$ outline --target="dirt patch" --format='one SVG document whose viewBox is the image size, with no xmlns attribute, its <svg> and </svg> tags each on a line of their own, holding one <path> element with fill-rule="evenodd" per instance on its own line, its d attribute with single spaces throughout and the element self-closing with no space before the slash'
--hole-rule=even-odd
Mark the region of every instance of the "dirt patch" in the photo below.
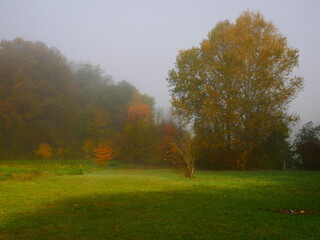
<svg viewBox="0 0 320 240">
<path fill-rule="evenodd" d="M 316 214 L 312 211 L 311 211 L 303 209 L 280 209 L 276 211 L 276 212 L 280 214 L 291 215 L 311 215 Z"/>
</svg>

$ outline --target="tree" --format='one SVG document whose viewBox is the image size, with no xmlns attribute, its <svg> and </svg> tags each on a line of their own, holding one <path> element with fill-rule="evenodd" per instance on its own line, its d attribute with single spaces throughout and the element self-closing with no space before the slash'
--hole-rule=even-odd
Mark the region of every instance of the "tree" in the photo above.
<svg viewBox="0 0 320 240">
<path fill-rule="evenodd" d="M 156 142 L 156 157 L 159 163 L 161 163 L 165 164 L 164 159 L 166 159 L 168 148 L 168 146 L 172 143 L 176 142 L 176 141 L 179 136 L 181 131 L 183 130 L 181 125 L 178 119 L 173 115 L 172 114 L 169 109 L 166 110 L 162 108 L 158 108 L 155 112 L 154 120 L 156 131 L 156 136 L 157 136 L 155 140 Z"/>
<path fill-rule="evenodd" d="M 250 165 L 256 168 L 272 169 L 281 169 L 285 170 L 288 168 L 292 168 L 297 166 L 297 163 L 294 161 L 292 145 L 289 140 L 289 131 L 285 129 L 283 131 L 277 130 L 272 131 L 268 136 L 254 152 L 252 158 L 248 161 L 252 161 Z"/>
<path fill-rule="evenodd" d="M 48 143 L 41 143 L 35 151 L 34 149 L 34 152 L 37 156 L 42 157 L 48 159 L 53 156 L 52 151 L 52 149 Z"/>
<path fill-rule="evenodd" d="M 101 143 L 97 145 L 99 146 L 93 148 L 93 153 L 95 157 L 93 160 L 95 162 L 100 165 L 106 165 L 107 161 L 108 161 L 114 158 L 115 152 L 113 148 L 108 144 L 103 144 Z"/>
<path fill-rule="evenodd" d="M 302 126 L 302 127 L 296 135 L 295 144 L 296 145 L 302 144 L 307 142 L 311 142 L 320 143 L 320 125 L 316 126 L 313 125 L 315 124 L 311 121 Z"/>
<path fill-rule="evenodd" d="M 0 114 L 0 134 L 5 146 L 0 152 L 3 157 L 11 157 L 8 153 L 20 154 L 24 157 L 31 156 L 33 147 L 39 142 L 49 142 L 53 145 L 58 147 L 65 148 L 70 145 L 72 136 L 70 126 L 74 116 L 75 103 L 73 97 L 76 91 L 72 81 L 72 75 L 65 58 L 57 49 L 47 47 L 44 43 L 27 41 L 18 38 L 11 41 L 1 41 L 0 46 L 0 103 L 1 107 Z"/>
<path fill-rule="evenodd" d="M 195 164 L 196 159 L 195 156 L 195 148 L 194 139 L 192 138 L 192 134 L 188 131 L 185 130 L 181 132 L 179 137 L 173 142 L 168 143 L 167 148 L 167 150 L 166 161 L 183 170 L 184 172 L 185 177 L 191 178 L 194 176 Z"/>
<path fill-rule="evenodd" d="M 155 160 L 153 156 L 155 152 L 155 129 L 153 119 L 153 111 L 152 106 L 146 103 L 138 101 L 133 103 L 128 107 L 127 112 L 127 118 L 125 123 L 123 127 L 122 142 L 122 148 L 121 155 L 123 159 L 127 162 L 132 163 L 151 163 Z"/>
<path fill-rule="evenodd" d="M 94 136 L 99 139 L 103 139 L 107 137 L 108 133 L 109 131 L 110 133 L 110 127 L 109 116 L 107 112 L 102 108 L 96 108 L 94 109 L 93 110 L 92 117 L 90 123 L 90 131 L 92 134 Z"/>
<path fill-rule="evenodd" d="M 298 50 L 288 46 L 286 38 L 281 35 L 277 29 L 271 22 L 267 22 L 260 13 L 246 11 L 233 23 L 226 21 L 218 23 L 212 31 L 208 33 L 208 38 L 202 41 L 199 46 L 180 51 L 176 60 L 175 68 L 169 71 L 167 79 L 169 83 L 172 98 L 171 102 L 176 114 L 193 123 L 196 135 L 206 141 L 209 149 L 218 157 L 227 153 L 226 160 L 235 164 L 239 168 L 246 168 L 250 167 L 248 160 L 252 154 L 273 131 L 282 128 L 283 122 L 287 125 L 295 121 L 297 117 L 287 113 L 288 105 L 303 86 L 303 78 L 298 76 L 292 76 L 293 69 L 298 66 Z"/>
<path fill-rule="evenodd" d="M 320 170 L 320 125 L 316 126 L 311 122 L 309 122 L 303 126 L 300 130 L 296 136 L 296 138 L 294 144 L 297 152 L 303 164 L 306 169 L 315 170 Z"/>
</svg>

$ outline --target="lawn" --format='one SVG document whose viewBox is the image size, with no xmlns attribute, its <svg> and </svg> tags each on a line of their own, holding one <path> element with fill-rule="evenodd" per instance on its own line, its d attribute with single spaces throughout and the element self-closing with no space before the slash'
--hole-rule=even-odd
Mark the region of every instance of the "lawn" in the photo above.
<svg viewBox="0 0 320 240">
<path fill-rule="evenodd" d="M 195 179 L 185 179 L 179 171 L 171 169 L 144 169 L 116 167 L 100 168 L 87 161 L 12 161 L 2 161 L 0 165 L 0 239 L 16 240 L 67 239 L 151 239 L 181 239 L 185 240 L 198 239 L 298 239 L 320 239 L 320 172 L 294 171 L 249 171 L 245 172 L 229 171 L 196 171 Z M 289 209 L 304 209 L 307 214 L 286 214 Z"/>
</svg>

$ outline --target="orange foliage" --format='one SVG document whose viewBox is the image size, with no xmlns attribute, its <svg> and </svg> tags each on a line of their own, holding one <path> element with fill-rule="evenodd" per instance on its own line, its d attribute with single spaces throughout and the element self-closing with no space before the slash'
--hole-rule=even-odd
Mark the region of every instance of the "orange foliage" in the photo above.
<svg viewBox="0 0 320 240">
<path fill-rule="evenodd" d="M 98 144 L 98 146 L 93 149 L 94 156 L 97 157 L 92 160 L 96 162 L 96 163 L 100 165 L 105 165 L 109 159 L 110 161 L 114 156 L 114 151 L 110 146 L 103 144 Z"/>
<path fill-rule="evenodd" d="M 178 132 L 176 128 L 172 126 L 168 125 L 167 124 L 164 128 L 164 132 L 165 140 L 166 143 L 172 142 L 173 140 L 176 136 Z"/>
<path fill-rule="evenodd" d="M 174 165 L 175 166 L 179 167 L 183 167 L 184 163 L 184 161 L 183 157 L 181 153 L 176 145 L 177 144 L 172 143 L 168 143 L 167 146 L 167 150 L 165 160 L 170 163 Z"/>
<path fill-rule="evenodd" d="M 183 145 L 179 146 L 179 145 L 175 143 L 171 143 L 167 144 L 167 150 L 165 160 L 169 163 L 177 167 L 178 167 L 184 171 L 184 175 L 189 178 L 192 178 L 194 173 L 195 165 L 195 159 L 194 154 L 192 149 L 193 147 L 192 141 L 191 139 L 187 139 L 185 143 Z"/>
<path fill-rule="evenodd" d="M 167 145 L 174 141 L 177 135 L 178 131 L 176 127 L 169 125 L 165 125 L 162 129 L 162 139 L 159 146 L 157 147 L 158 151 L 165 151 L 167 147 Z"/>
<path fill-rule="evenodd" d="M 165 125 L 164 130 L 165 134 L 171 136 L 175 136 L 177 133 L 177 129 L 174 127 L 169 125 Z"/>
<path fill-rule="evenodd" d="M 150 120 L 152 117 L 152 109 L 150 105 L 142 103 L 143 102 L 137 102 L 132 105 L 128 107 L 128 118 L 131 120 L 138 120 L 140 119 L 146 121 Z"/>
<path fill-rule="evenodd" d="M 34 150 L 34 153 L 38 156 L 48 159 L 51 157 L 52 157 L 53 153 L 52 155 L 52 150 L 49 144 L 47 143 L 43 143 L 39 144 L 39 145 L 38 149 Z"/>
</svg>

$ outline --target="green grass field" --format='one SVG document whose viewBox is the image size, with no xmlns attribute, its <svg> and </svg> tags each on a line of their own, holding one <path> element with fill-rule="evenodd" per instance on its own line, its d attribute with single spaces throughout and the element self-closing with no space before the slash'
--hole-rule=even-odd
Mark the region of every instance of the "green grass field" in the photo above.
<svg viewBox="0 0 320 240">
<path fill-rule="evenodd" d="M 0 162 L 0 239 L 16 240 L 41 239 L 150 239 L 181 239 L 185 240 L 196 239 L 312 239 L 320 239 L 320 172 L 294 171 L 256 171 L 246 172 L 226 171 L 222 172 L 212 171 L 196 171 L 196 179 L 185 179 L 179 171 L 171 169 L 140 169 L 117 167 L 100 168 L 87 161 L 12 161 Z M 308 214 L 302 215 L 281 213 L 283 209 L 304 209 Z"/>
</svg>

